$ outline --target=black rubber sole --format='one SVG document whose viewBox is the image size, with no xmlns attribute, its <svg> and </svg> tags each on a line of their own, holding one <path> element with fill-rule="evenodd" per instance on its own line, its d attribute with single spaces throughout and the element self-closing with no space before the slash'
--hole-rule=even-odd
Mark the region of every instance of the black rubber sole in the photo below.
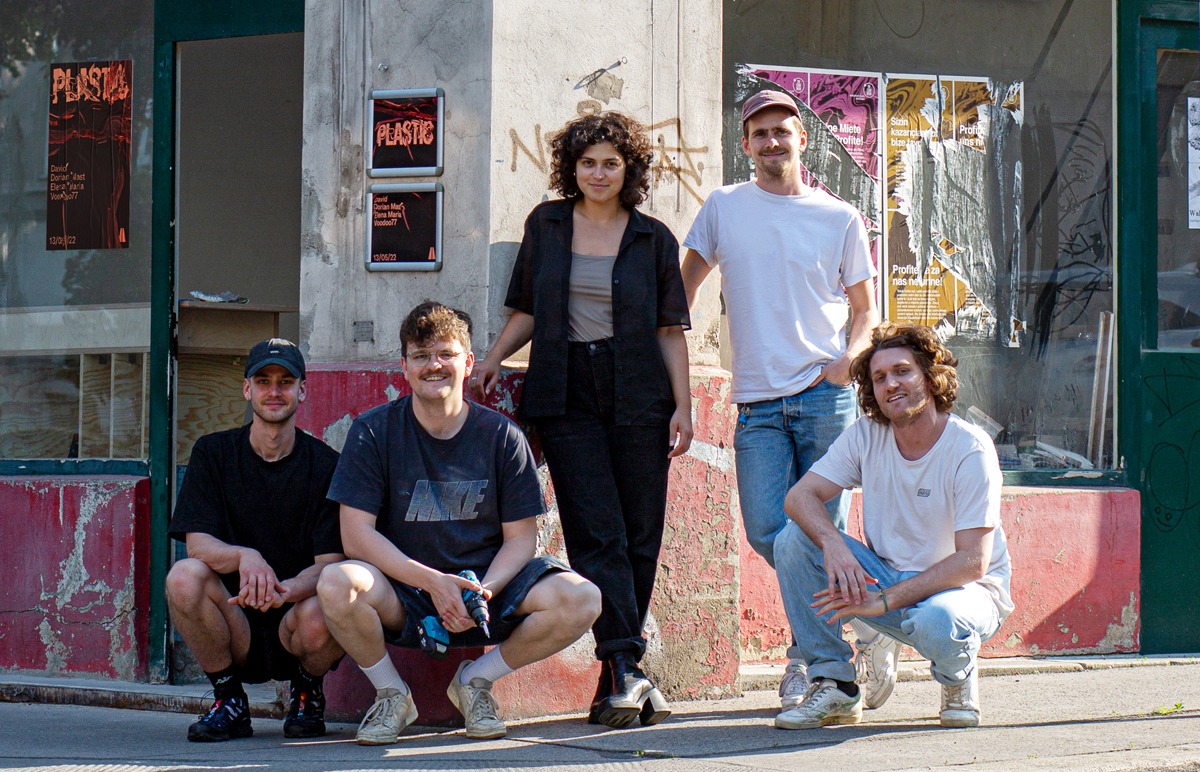
<svg viewBox="0 0 1200 772">
<path fill-rule="evenodd" d="M 288 738 L 295 739 L 311 738 L 322 737 L 326 735 L 326 727 L 323 721 L 319 723 L 310 724 L 296 723 L 289 723 L 285 721 L 283 731 L 284 736 Z"/>
<path fill-rule="evenodd" d="M 232 727 L 228 732 L 214 732 L 205 727 L 198 727 L 194 725 L 189 727 L 188 740 L 194 742 L 222 742 L 234 739 L 248 738 L 253 735 L 253 729 L 250 725 Z"/>
</svg>

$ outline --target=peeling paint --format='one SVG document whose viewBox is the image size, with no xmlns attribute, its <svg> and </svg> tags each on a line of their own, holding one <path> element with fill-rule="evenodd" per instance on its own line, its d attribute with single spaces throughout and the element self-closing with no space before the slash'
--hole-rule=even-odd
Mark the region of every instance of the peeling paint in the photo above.
<svg viewBox="0 0 1200 772">
<path fill-rule="evenodd" d="M 393 401 L 402 396 L 402 392 L 392 384 L 388 384 L 384 391 L 387 402 Z"/>
<path fill-rule="evenodd" d="M 46 670 L 51 673 L 60 673 L 65 669 L 68 649 L 59 639 L 57 634 L 50 624 L 49 619 L 43 619 L 37 628 L 40 639 L 45 649 L 46 659 Z"/>
<path fill-rule="evenodd" d="M 332 448 L 340 453 L 344 445 L 354 419 L 348 412 L 339 419 L 325 428 L 322 434 L 322 440 Z"/>
<path fill-rule="evenodd" d="M 730 472 L 734 466 L 733 449 L 720 447 L 707 442 L 693 441 L 686 455 L 694 458 L 723 472 Z"/>
<path fill-rule="evenodd" d="M 89 485 L 80 506 L 74 530 L 74 543 L 70 555 L 59 564 L 59 580 L 54 599 L 60 610 L 69 605 L 77 593 L 91 589 L 97 589 L 102 597 L 111 592 L 111 588 L 101 582 L 88 587 L 87 582 L 90 577 L 84 564 L 84 558 L 88 526 L 96 515 L 97 511 L 109 504 L 118 492 L 115 488 L 108 486 Z M 60 513 L 64 507 L 60 506 Z"/>
<path fill-rule="evenodd" d="M 1135 593 L 1131 592 L 1128 604 L 1121 609 L 1121 620 L 1119 624 L 1113 623 L 1108 624 L 1106 633 L 1096 647 L 1101 651 L 1135 651 L 1138 647 L 1138 633 L 1140 618 L 1138 611 L 1138 603 Z"/>
</svg>

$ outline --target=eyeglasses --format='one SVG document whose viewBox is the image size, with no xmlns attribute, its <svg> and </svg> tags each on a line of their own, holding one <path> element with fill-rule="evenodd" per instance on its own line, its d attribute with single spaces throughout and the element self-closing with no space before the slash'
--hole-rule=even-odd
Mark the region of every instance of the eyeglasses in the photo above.
<svg viewBox="0 0 1200 772">
<path fill-rule="evenodd" d="M 435 355 L 429 352 L 419 352 L 410 354 L 405 358 L 409 363 L 418 367 L 426 367 L 431 361 Z M 448 350 L 444 350 L 436 353 L 436 357 L 439 363 L 446 365 L 450 364 L 454 362 L 465 355 L 465 352 L 459 352 Z"/>
</svg>

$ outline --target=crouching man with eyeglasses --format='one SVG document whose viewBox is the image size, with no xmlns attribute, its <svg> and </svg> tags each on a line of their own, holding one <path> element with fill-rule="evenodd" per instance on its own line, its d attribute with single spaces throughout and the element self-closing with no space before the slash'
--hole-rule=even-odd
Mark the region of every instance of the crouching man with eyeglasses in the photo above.
<svg viewBox="0 0 1200 772">
<path fill-rule="evenodd" d="M 511 420 L 488 408 L 463 400 L 463 384 L 473 367 L 470 320 L 465 313 L 428 300 L 411 311 L 400 328 L 402 367 L 413 393 L 361 414 L 352 425 L 328 494 L 339 503 L 344 551 L 351 560 L 326 567 L 317 586 L 320 602 L 331 633 L 376 687 L 376 700 L 363 719 L 355 739 L 362 745 L 392 744 L 418 715 L 411 693 L 386 652 L 385 643 L 417 647 L 423 620 L 434 616 L 449 634 L 450 647 L 476 647 L 500 643 L 476 661 L 464 661 L 446 689 L 450 700 L 464 716 L 467 736 L 479 739 L 499 738 L 507 732 L 490 689 L 499 678 L 568 647 L 588 630 L 600 612 L 600 592 L 552 556 L 536 556 L 537 516 L 543 514 L 544 502 L 532 453 L 524 436 Z M 480 591 L 488 602 L 490 638 L 469 617 L 461 595 L 466 588 Z M 458 574 L 468 568 L 479 578 L 477 585 Z"/>
<path fill-rule="evenodd" d="M 788 493 L 784 507 L 792 520 L 775 540 L 776 565 L 783 595 L 810 600 L 812 606 L 794 602 L 791 622 L 808 668 L 810 686 L 799 707 L 781 713 L 774 724 L 781 729 L 806 729 L 861 721 L 863 706 L 850 645 L 840 638 L 841 620 L 858 619 L 914 649 L 930 660 L 933 678 L 942 685 L 940 724 L 950 727 L 977 726 L 980 719 L 977 660 L 980 645 L 995 635 L 1013 607 L 1009 592 L 1011 570 L 1000 514 L 1001 473 L 991 438 L 950 412 L 958 391 L 957 360 L 928 327 L 883 325 L 873 332 L 871 346 L 852 361 L 851 370 L 864 416 L 851 425 Z M 866 544 L 836 531 L 823 504 L 853 486 L 861 486 Z"/>
</svg>

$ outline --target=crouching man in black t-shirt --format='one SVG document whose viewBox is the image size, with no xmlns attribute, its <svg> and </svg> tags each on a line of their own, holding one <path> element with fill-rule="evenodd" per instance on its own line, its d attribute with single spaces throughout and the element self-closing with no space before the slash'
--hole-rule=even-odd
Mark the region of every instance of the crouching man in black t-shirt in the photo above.
<svg viewBox="0 0 1200 772">
<path fill-rule="evenodd" d="M 472 368 L 470 320 L 466 314 L 428 300 L 411 311 L 400 328 L 402 367 L 414 393 L 361 414 L 351 427 L 328 495 L 341 504 L 342 540 L 350 560 L 324 569 L 317 590 L 329 629 L 374 685 L 378 695 L 358 728 L 357 743 L 372 745 L 393 743 L 418 714 L 410 692 L 388 656 L 384 642 L 416 647 L 422 619 L 435 616 L 449 633 L 450 646 L 478 646 L 501 643 L 476 661 L 463 661 L 446 692 L 464 717 L 468 738 L 500 738 L 506 731 L 490 688 L 497 679 L 562 650 L 587 632 L 601 610 L 598 589 L 551 556 L 535 556 L 538 517 L 545 509 L 533 458 L 524 436 L 511 420 L 488 408 L 464 401 L 463 385 Z M 475 625 L 462 600 L 463 589 L 481 591 L 488 600 L 491 638 Z M 467 568 L 480 577 L 478 585 L 457 575 Z"/>
<path fill-rule="evenodd" d="M 283 732 L 289 737 L 311 737 L 324 735 L 322 677 L 344 654 L 327 630 L 315 593 L 321 568 L 344 558 L 340 545 L 337 504 L 325 498 L 339 456 L 327 444 L 295 429 L 295 413 L 305 394 L 305 365 L 300 350 L 289 341 L 275 338 L 254 345 L 247 358 L 243 394 L 254 416 L 247 426 L 200 437 L 193 450 L 169 528 L 171 537 L 186 542 L 188 558 L 175 562 L 166 579 L 167 600 L 173 624 L 212 682 L 215 702 L 209 712 L 189 727 L 189 741 L 220 741 L 252 735 L 247 697 L 242 683 L 291 679 L 291 701 Z"/>
</svg>

